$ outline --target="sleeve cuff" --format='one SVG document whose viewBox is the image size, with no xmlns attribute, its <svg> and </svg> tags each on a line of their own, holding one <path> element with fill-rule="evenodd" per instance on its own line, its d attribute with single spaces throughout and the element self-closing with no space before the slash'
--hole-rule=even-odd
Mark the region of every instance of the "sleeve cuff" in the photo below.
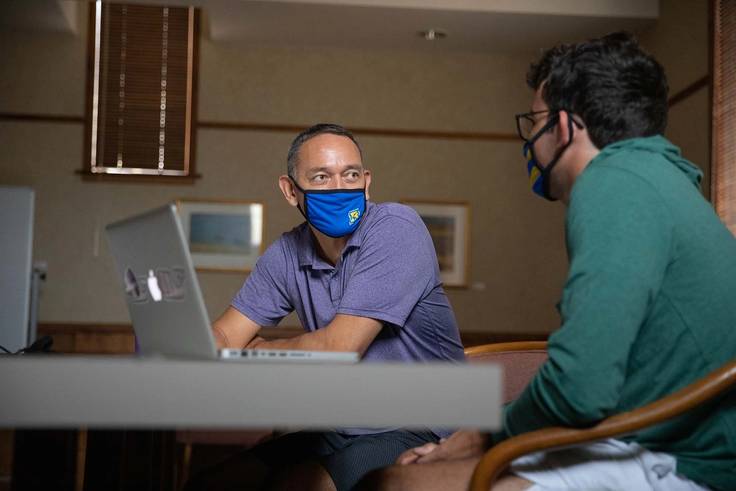
<svg viewBox="0 0 736 491">
<path fill-rule="evenodd" d="M 539 406 L 532 400 L 530 388 L 526 388 L 518 399 L 503 408 L 503 429 L 508 437 L 554 425 Z"/>
<path fill-rule="evenodd" d="M 339 308 L 336 314 L 342 314 L 370 318 L 387 323 L 399 326 L 403 326 L 406 320 L 405 318 L 394 316 L 389 313 L 378 311 L 361 309 L 347 308 Z"/>
<path fill-rule="evenodd" d="M 272 327 L 277 325 L 280 319 L 275 322 L 260 315 L 247 306 L 232 302 L 231 306 L 242 314 L 249 318 L 249 319 L 257 324 L 262 327 Z"/>
</svg>

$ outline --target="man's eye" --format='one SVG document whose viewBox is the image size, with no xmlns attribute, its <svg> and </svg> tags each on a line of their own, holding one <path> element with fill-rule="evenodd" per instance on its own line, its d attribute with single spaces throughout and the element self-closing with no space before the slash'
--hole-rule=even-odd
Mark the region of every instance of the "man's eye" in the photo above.
<svg viewBox="0 0 736 491">
<path fill-rule="evenodd" d="M 313 177 L 312 176 L 312 181 L 316 183 L 321 183 L 326 181 L 327 180 L 327 176 L 323 175 L 317 175 Z"/>
<path fill-rule="evenodd" d="M 352 171 L 348 173 L 347 172 L 346 178 L 349 179 L 355 180 L 359 178 L 360 177 L 360 173 L 356 171 Z"/>
</svg>

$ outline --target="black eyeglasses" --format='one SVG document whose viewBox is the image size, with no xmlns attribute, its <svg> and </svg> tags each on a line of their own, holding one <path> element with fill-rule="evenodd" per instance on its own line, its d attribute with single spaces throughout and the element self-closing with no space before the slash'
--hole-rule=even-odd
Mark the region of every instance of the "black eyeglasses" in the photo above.
<svg viewBox="0 0 736 491">
<path fill-rule="evenodd" d="M 550 109 L 517 114 L 515 116 L 517 127 L 517 131 L 519 136 L 524 142 L 529 143 L 536 121 L 533 116 L 538 114 L 549 113 Z M 584 125 L 576 120 L 569 111 L 569 122 L 579 129 L 583 129 Z M 555 113 L 547 124 L 545 129 L 549 128 L 556 124 L 559 113 Z"/>
<path fill-rule="evenodd" d="M 517 114 L 515 116 L 517 128 L 517 132 L 519 136 L 523 141 L 528 142 L 532 135 L 532 130 L 536 123 L 534 116 L 536 115 L 551 112 L 548 110 L 543 110 L 539 111 L 535 111 Z"/>
</svg>

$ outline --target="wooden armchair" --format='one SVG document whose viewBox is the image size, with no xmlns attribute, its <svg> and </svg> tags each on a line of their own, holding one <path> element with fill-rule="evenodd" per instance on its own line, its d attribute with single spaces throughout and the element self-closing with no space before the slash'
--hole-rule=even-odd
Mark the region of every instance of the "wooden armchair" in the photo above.
<svg viewBox="0 0 736 491">
<path fill-rule="evenodd" d="M 526 454 L 542 450 L 557 449 L 628 434 L 645 427 L 657 424 L 682 414 L 724 393 L 736 385 L 736 359 L 703 378 L 670 395 L 637 409 L 609 417 L 592 427 L 583 429 L 560 427 L 547 428 L 519 435 L 511 438 L 491 448 L 482 458 L 475 468 L 470 487 L 471 491 L 488 491 L 496 479 L 514 459 Z M 470 348 L 466 352 L 473 350 L 477 348 Z"/>
<path fill-rule="evenodd" d="M 504 384 L 503 389 L 503 404 L 508 403 L 517 398 L 536 373 L 540 365 L 546 361 L 547 357 L 546 347 L 547 343 L 543 341 L 522 341 L 518 342 L 494 343 L 465 348 L 465 355 L 468 363 L 483 363 L 492 362 L 500 365 L 503 369 Z"/>
</svg>

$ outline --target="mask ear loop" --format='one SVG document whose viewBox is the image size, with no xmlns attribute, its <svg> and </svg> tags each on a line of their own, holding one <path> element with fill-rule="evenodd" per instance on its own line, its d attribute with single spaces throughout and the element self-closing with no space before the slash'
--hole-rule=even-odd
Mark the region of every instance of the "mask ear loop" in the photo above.
<svg viewBox="0 0 736 491">
<path fill-rule="evenodd" d="M 304 196 L 304 210 L 303 210 L 297 199 L 297 208 L 309 224 L 309 220 L 306 213 L 307 209 L 307 195 L 306 191 L 302 188 L 298 184 L 294 178 L 290 176 L 288 176 L 291 181 L 296 188 L 301 191 Z"/>
<path fill-rule="evenodd" d="M 557 199 L 551 196 L 550 192 L 551 178 L 551 171 L 558 162 L 563 153 L 572 143 L 574 128 L 573 119 L 570 115 L 570 113 L 566 111 L 568 115 L 568 126 L 569 138 L 567 142 L 559 151 L 548 165 L 542 169 L 543 181 L 542 180 L 543 188 L 543 193 L 545 198 L 551 201 L 556 201 Z M 559 113 L 555 117 L 555 125 L 559 120 Z M 553 124 L 550 128 L 554 126 Z"/>
</svg>

